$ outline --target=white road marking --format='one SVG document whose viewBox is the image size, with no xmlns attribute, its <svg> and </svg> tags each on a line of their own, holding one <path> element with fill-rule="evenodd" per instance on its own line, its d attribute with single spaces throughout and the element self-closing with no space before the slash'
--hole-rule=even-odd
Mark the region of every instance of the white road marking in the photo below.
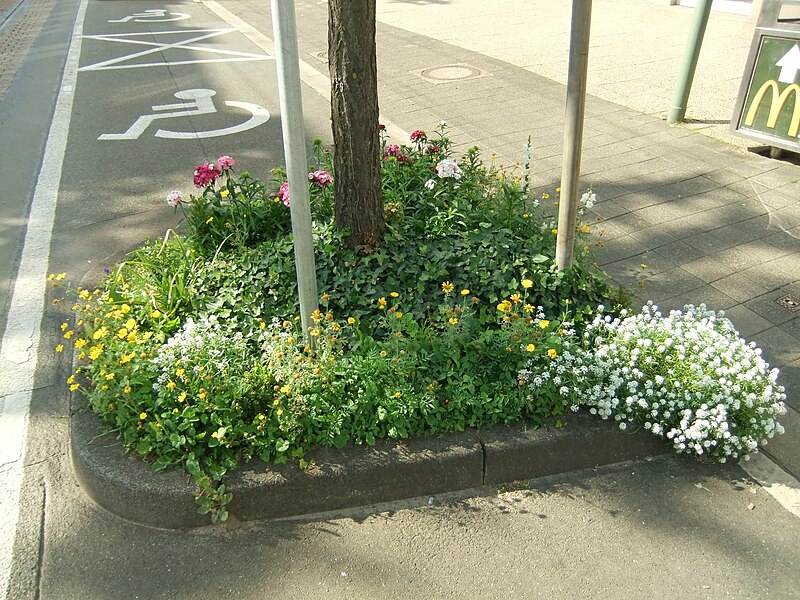
<svg viewBox="0 0 800 600">
<path fill-rule="evenodd" d="M 251 25 L 229 11 L 214 0 L 194 0 L 205 6 L 211 11 L 241 33 L 257 46 L 272 56 L 276 54 L 274 42 Z M 331 87 L 329 77 L 325 75 L 303 60 L 299 60 L 301 79 L 304 83 L 325 99 L 330 101 L 330 91 Z M 386 118 L 381 117 L 381 123 L 385 126 L 385 130 L 388 136 L 394 139 L 408 139 L 409 133 Z"/>
<path fill-rule="evenodd" d="M 19 510 L 18 506 L 23 473 L 23 459 L 25 454 L 28 416 L 37 364 L 44 304 L 47 293 L 46 279 L 49 267 L 49 255 L 57 201 L 73 103 L 73 93 L 78 71 L 83 26 L 88 0 L 82 0 L 77 13 L 60 88 L 31 205 L 18 273 L 13 287 L 6 328 L 0 349 L 0 398 L 3 404 L 0 414 L 0 487 L 0 514 L 4 515 L 0 522 L 0 593 L 7 598 Z"/>
<path fill-rule="evenodd" d="M 218 92 L 208 89 L 192 89 L 175 92 L 174 97 L 183 100 L 192 100 L 192 102 L 186 102 L 151 106 L 152 111 L 173 111 L 159 114 L 151 114 L 139 116 L 126 132 L 118 134 L 110 133 L 99 135 L 98 140 L 134 140 L 139 138 L 154 121 L 162 119 L 169 119 L 185 116 L 192 116 L 215 113 L 217 109 L 213 102 L 212 97 Z M 160 129 L 155 132 L 155 137 L 171 139 L 193 139 L 218 137 L 244 131 L 258 126 L 268 121 L 270 115 L 267 109 L 255 104 L 235 101 L 225 101 L 227 106 L 243 109 L 250 113 L 250 118 L 243 123 L 225 128 L 214 130 L 194 132 L 178 132 Z"/>
<path fill-rule="evenodd" d="M 124 23 L 129 21 L 150 23 L 155 22 L 169 22 L 183 20 L 190 18 L 190 15 L 185 13 L 170 13 L 165 9 L 149 9 L 142 12 L 124 17 L 124 19 L 108 20 L 109 23 Z M 163 18 L 168 14 L 176 15 L 170 18 Z"/>
<path fill-rule="evenodd" d="M 151 67 L 160 67 L 193 64 L 227 62 L 256 61 L 274 59 L 272 55 L 265 55 L 199 45 L 195 43 L 218 37 L 237 31 L 234 27 L 223 29 L 209 29 L 166 31 L 139 33 L 108 34 L 84 36 L 84 39 L 148 46 L 150 49 L 84 66 L 78 69 L 82 72 L 87 71 L 112 70 Z M 177 49 L 195 52 L 223 55 L 230 58 L 192 59 L 174 61 L 165 61 L 146 63 L 126 63 L 131 60 L 154 54 L 160 54 L 171 49 Z M 149 41 L 153 36 L 174 35 L 184 35 L 188 34 L 203 34 L 170 43 L 165 43 Z M 136 39 L 142 37 L 149 39 Z"/>
</svg>

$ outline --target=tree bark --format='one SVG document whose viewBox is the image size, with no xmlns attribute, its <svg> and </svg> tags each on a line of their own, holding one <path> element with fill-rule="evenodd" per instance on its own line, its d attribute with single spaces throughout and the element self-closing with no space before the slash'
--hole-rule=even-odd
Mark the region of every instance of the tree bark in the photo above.
<svg viewBox="0 0 800 600">
<path fill-rule="evenodd" d="M 377 88 L 376 35 L 376 0 L 329 0 L 328 55 L 331 85 L 332 124 L 334 146 L 335 192 L 335 215 L 337 228 L 349 230 L 348 244 L 368 251 L 378 245 L 384 233 L 384 217 L 380 167 L 381 156 Z"/>
</svg>

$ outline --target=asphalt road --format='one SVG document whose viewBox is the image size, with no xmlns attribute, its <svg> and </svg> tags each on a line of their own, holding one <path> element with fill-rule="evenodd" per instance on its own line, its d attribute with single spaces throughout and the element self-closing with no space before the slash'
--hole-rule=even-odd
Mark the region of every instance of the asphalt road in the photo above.
<svg viewBox="0 0 800 600">
<path fill-rule="evenodd" d="M 22 475 L 18 503 L 3 506 L 6 515 L 3 544 L 12 560 L 0 564 L 8 583 L 7 598 L 75 599 L 182 598 L 477 598 L 580 597 L 795 598 L 800 584 L 800 522 L 734 465 L 710 465 L 669 457 L 528 482 L 515 491 L 479 489 L 460 496 L 437 497 L 300 520 L 227 525 L 188 531 L 155 530 L 123 521 L 92 504 L 73 479 L 68 452 L 68 399 L 63 380 L 69 372 L 66 356 L 53 354 L 61 314 L 46 306 L 30 405 L 28 434 L 19 468 L 2 466 L 2 493 L 18 471 Z M 172 188 L 191 192 L 192 166 L 228 153 L 240 167 L 264 178 L 282 159 L 275 63 L 264 48 L 271 35 L 266 1 L 221 2 L 224 6 L 263 34 L 247 36 L 217 14 L 214 2 L 87 1 L 74 88 L 66 90 L 60 78 L 81 1 L 61 0 L 55 7 L 0 106 L 0 146 L 6 166 L 13 159 L 19 172 L 3 187 L 0 206 L 3 331 L 7 329 L 10 291 L 17 283 L 24 230 L 59 93 L 72 95 L 59 181 L 48 272 L 65 272 L 76 285 L 94 270 L 110 265 L 146 238 L 160 237 L 180 220 L 163 199 Z M 324 45 L 324 31 L 310 26 L 324 22 L 325 2 L 298 1 L 303 59 Z M 328 139 L 328 104 L 307 85 L 304 90 L 307 135 Z M 193 101 L 174 94 L 198 89 L 214 91 L 214 112 L 141 121 L 151 116 L 197 108 L 152 108 Z M 215 137 L 207 135 L 248 122 L 264 108 L 271 117 L 253 128 Z M 15 366 L 3 363 L 5 381 L 14 379 Z M 202 132 L 185 138 L 156 137 L 159 129 L 167 135 Z M 147 125 L 119 140 L 136 123 Z"/>
</svg>

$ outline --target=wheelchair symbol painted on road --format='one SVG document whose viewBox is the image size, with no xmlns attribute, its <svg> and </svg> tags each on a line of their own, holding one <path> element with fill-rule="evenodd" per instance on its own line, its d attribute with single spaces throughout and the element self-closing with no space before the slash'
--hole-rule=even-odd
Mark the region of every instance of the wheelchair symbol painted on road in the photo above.
<svg viewBox="0 0 800 600">
<path fill-rule="evenodd" d="M 168 11 L 164 9 L 148 9 L 143 12 L 127 16 L 121 19 L 111 20 L 107 21 L 110 23 L 125 23 L 130 21 L 137 22 L 146 22 L 150 23 L 155 22 L 167 22 L 178 21 L 190 18 L 190 14 L 180 13 L 168 13 Z M 167 14 L 174 15 L 172 18 L 165 18 Z"/>
<path fill-rule="evenodd" d="M 180 100 L 189 100 L 185 102 L 151 106 L 152 110 L 160 114 L 141 115 L 124 133 L 107 133 L 99 136 L 97 140 L 134 140 L 139 138 L 155 120 L 210 114 L 218 112 L 212 98 L 217 92 L 209 89 L 191 89 L 177 92 L 173 95 Z M 169 139 L 191 139 L 219 137 L 245 131 L 266 123 L 270 119 L 270 114 L 266 108 L 251 103 L 235 101 L 226 101 L 225 106 L 241 109 L 250 113 L 250 117 L 243 123 L 224 128 L 206 131 L 180 132 L 163 129 L 159 129 L 154 133 L 155 137 Z"/>
</svg>

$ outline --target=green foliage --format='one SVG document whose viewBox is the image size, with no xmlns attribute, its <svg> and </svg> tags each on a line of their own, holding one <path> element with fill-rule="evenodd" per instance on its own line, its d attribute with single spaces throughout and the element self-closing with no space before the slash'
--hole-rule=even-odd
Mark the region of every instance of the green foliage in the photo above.
<svg viewBox="0 0 800 600">
<path fill-rule="evenodd" d="M 383 179 L 388 232 L 379 248 L 348 249 L 335 225 L 330 152 L 315 142 L 315 162 L 309 177 L 319 289 L 324 292 L 310 332 L 299 331 L 294 259 L 289 218 L 282 171 L 276 170 L 274 181 L 266 185 L 244 173 L 237 177 L 230 165 L 203 165 L 203 192 L 186 203 L 174 191 L 169 200 L 185 212 L 187 232 L 183 239 L 171 231 L 159 242 L 145 244 L 111 272 L 98 292 L 77 291 L 75 326 L 65 323 L 65 338 L 75 341 L 79 366 L 69 382 L 72 390 L 85 392 L 91 408 L 118 430 L 126 446 L 151 460 L 155 469 L 181 464 L 194 478 L 200 510 L 224 521 L 230 495 L 223 484 L 225 472 L 253 456 L 274 463 L 303 458 L 309 449 L 461 430 L 524 418 L 537 425 L 564 413 L 564 400 L 556 389 L 533 395 L 518 374 L 529 364 L 547 364 L 562 351 L 562 334 L 592 316 L 599 301 L 612 305 L 623 297 L 592 266 L 588 245 L 579 253 L 574 268 L 559 272 L 554 267 L 555 221 L 540 198 L 531 198 L 525 178 L 483 163 L 476 148 L 456 161 L 450 157 L 450 143 L 441 129 L 432 138 L 415 131 L 410 147 L 384 143 Z M 580 225 L 579 236 L 587 235 L 588 225 Z"/>
</svg>

